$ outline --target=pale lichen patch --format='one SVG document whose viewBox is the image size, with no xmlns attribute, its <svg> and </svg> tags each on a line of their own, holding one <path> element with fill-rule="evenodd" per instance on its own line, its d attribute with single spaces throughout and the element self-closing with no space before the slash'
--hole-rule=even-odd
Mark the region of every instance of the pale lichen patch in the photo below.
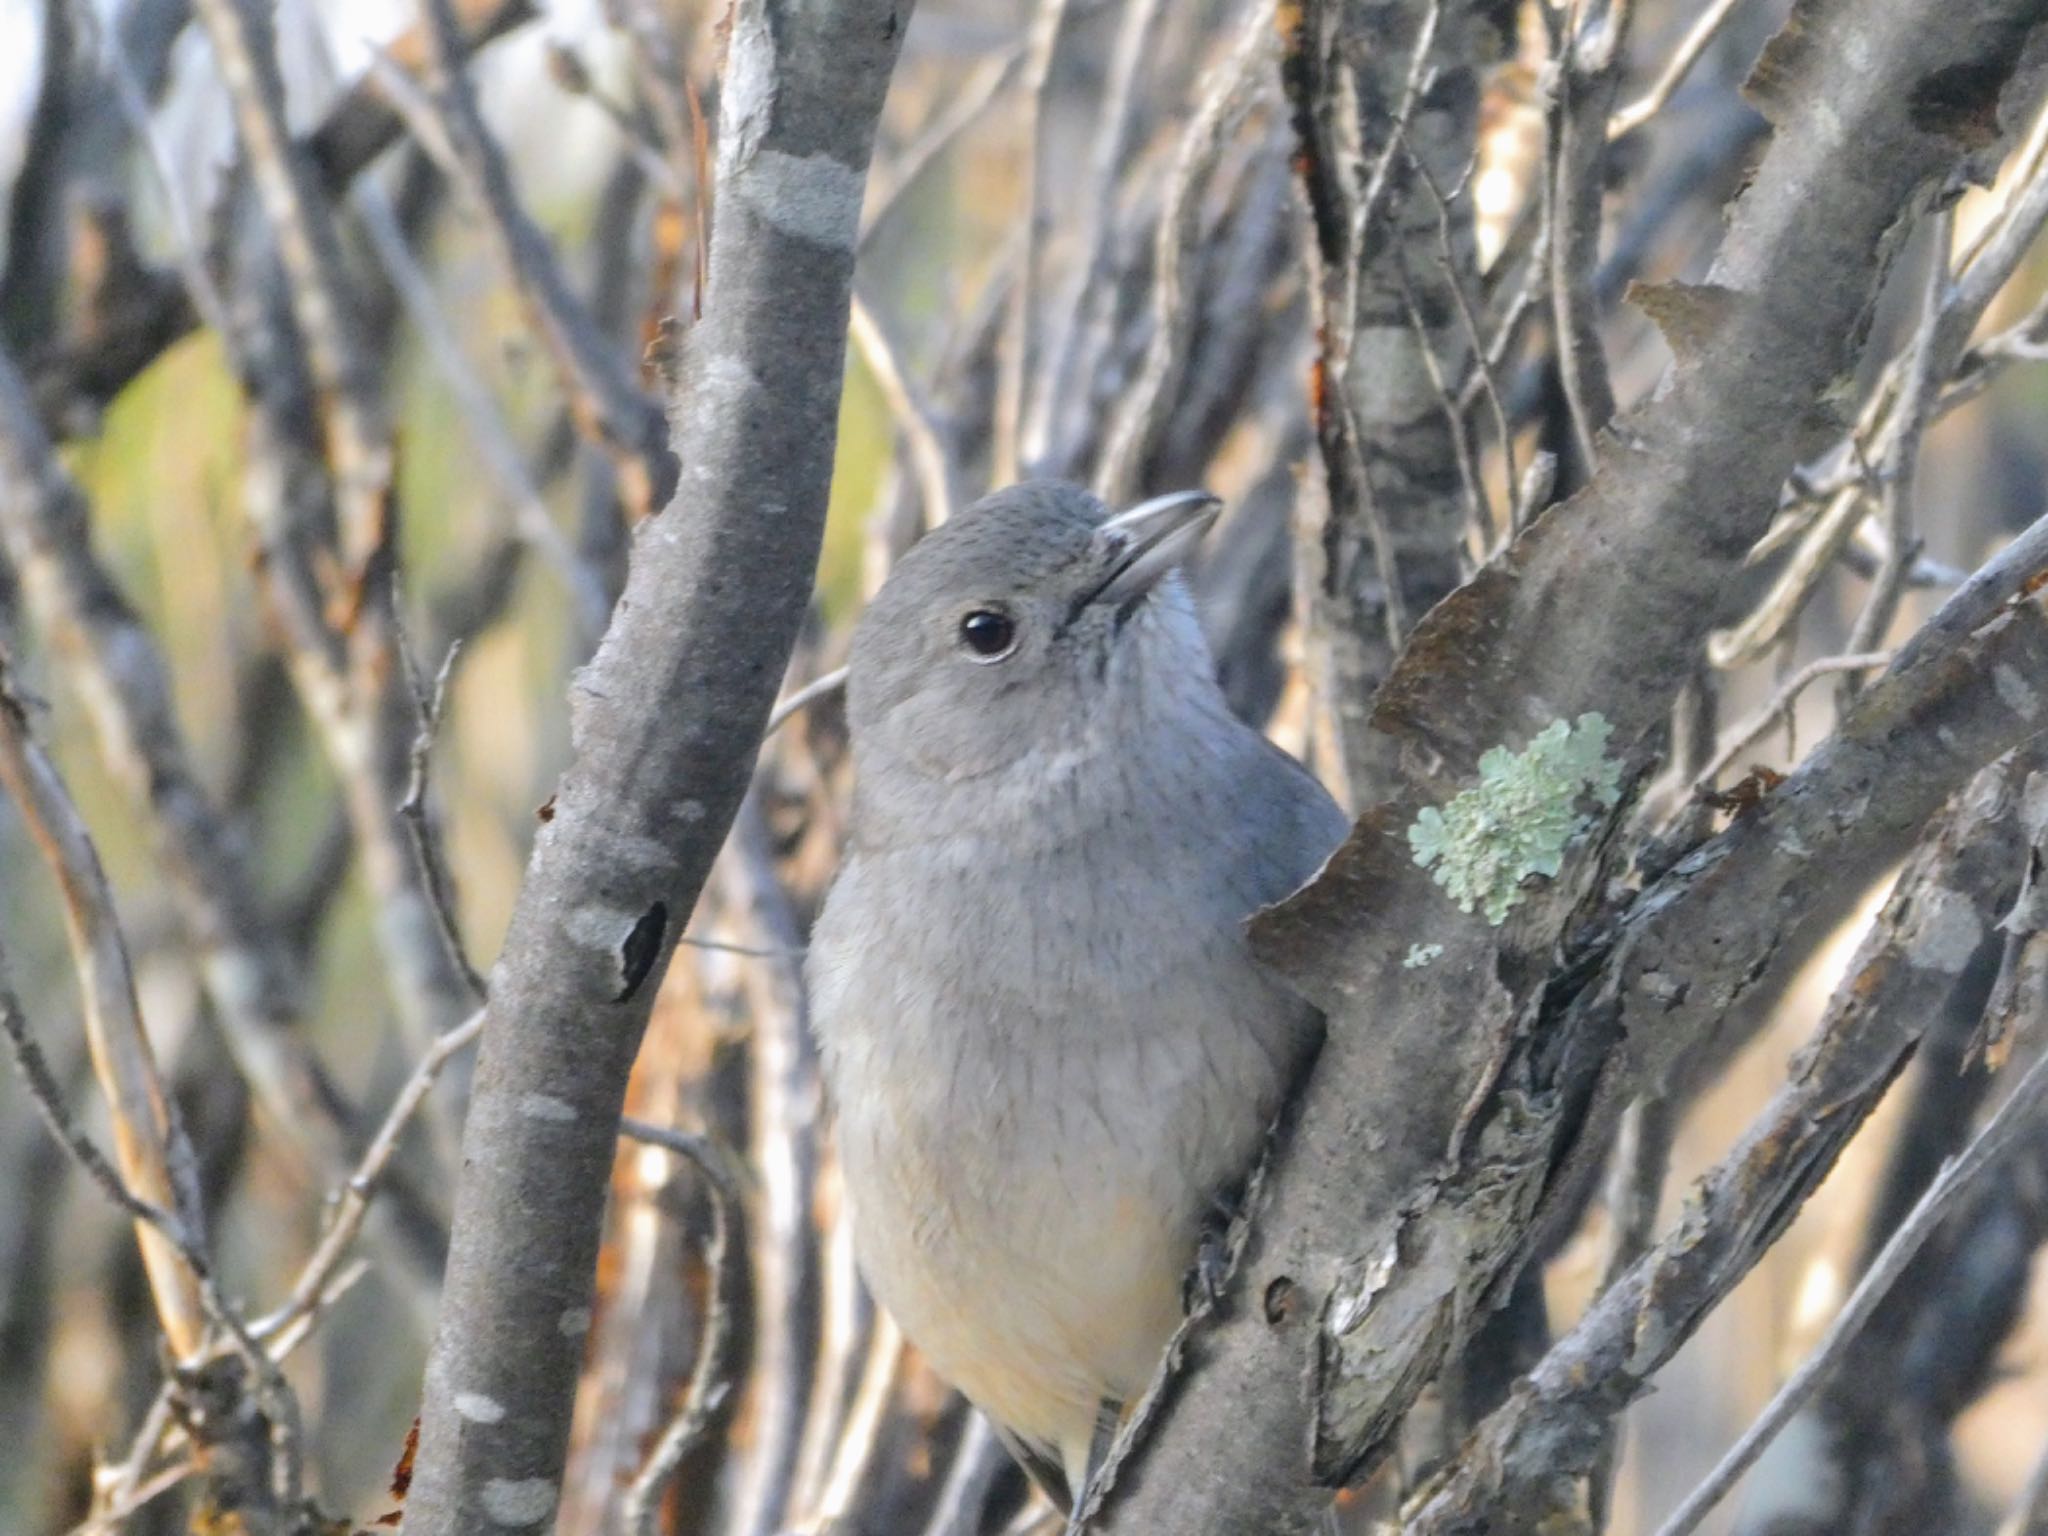
<svg viewBox="0 0 2048 1536">
<path fill-rule="evenodd" d="M 2024 721 L 2032 722 L 2039 712 L 2040 702 L 2035 690 L 2017 670 L 2008 664 L 1999 664 L 1993 668 L 1993 683 L 2000 699 L 2010 710 Z"/>
<path fill-rule="evenodd" d="M 578 1118 L 578 1113 L 573 1106 L 554 1096 L 537 1093 L 527 1093 L 520 1099 L 520 1113 L 527 1118 L 555 1122 L 572 1122 Z"/>
<path fill-rule="evenodd" d="M 557 1325 L 558 1330 L 563 1336 L 573 1338 L 582 1336 L 588 1333 L 593 1321 L 592 1309 L 586 1307 L 574 1307 L 561 1312 Z"/>
<path fill-rule="evenodd" d="M 1522 882 L 1533 874 L 1553 878 L 1560 872 L 1567 843 L 1592 822 L 1578 807 L 1586 796 L 1610 810 L 1619 800 L 1621 763 L 1605 755 L 1613 727 L 1598 713 L 1586 713 L 1571 724 L 1556 719 L 1517 754 L 1495 745 L 1479 759 L 1479 780 L 1442 807 L 1424 807 L 1406 831 L 1416 864 L 1431 870 L 1436 881 L 1466 913 L 1480 908 L 1491 925 L 1499 925 L 1522 896 Z"/>
<path fill-rule="evenodd" d="M 1416 943 L 1411 945 L 1402 962 L 1404 969 L 1419 969 L 1427 966 L 1442 955 L 1445 947 L 1439 943 Z"/>
<path fill-rule="evenodd" d="M 457 1412 L 464 1418 L 476 1423 L 489 1424 L 500 1422 L 507 1414 L 502 1404 L 485 1394 L 469 1392 L 455 1394 L 453 1402 Z"/>
<path fill-rule="evenodd" d="M 553 1513 L 557 1500 L 556 1483 L 544 1478 L 523 1479 L 490 1479 L 481 1489 L 481 1499 L 485 1512 L 494 1523 L 506 1527 L 526 1527 L 539 1524 Z"/>
<path fill-rule="evenodd" d="M 864 184 L 861 174 L 828 154 L 793 155 L 765 148 L 757 154 L 745 177 L 733 185 L 755 215 L 785 234 L 814 245 L 851 250 L 856 239 Z"/>
<path fill-rule="evenodd" d="M 1970 900 L 1953 891 L 1937 888 L 1929 892 L 1917 915 L 1909 942 L 1909 952 L 1916 966 L 1940 975 L 1957 975 L 1963 970 L 1983 939 L 1983 923 Z"/>
</svg>

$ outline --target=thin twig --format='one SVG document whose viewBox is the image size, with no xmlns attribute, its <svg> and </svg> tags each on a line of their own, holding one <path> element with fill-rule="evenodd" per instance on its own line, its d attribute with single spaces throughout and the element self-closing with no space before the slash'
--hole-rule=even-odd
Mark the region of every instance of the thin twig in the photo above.
<svg viewBox="0 0 2048 1536">
<path fill-rule="evenodd" d="M 328 452 L 332 458 L 345 548 L 352 568 L 363 570 L 387 537 L 387 497 L 393 470 L 391 436 L 376 389 L 374 367 L 364 347 L 334 211 L 320 188 L 307 155 L 290 133 L 272 11 L 249 0 L 195 0 L 194 9 L 210 37 L 262 205 L 287 276 L 286 293 L 326 414 Z"/>
<path fill-rule="evenodd" d="M 1447 426 L 1454 460 L 1466 498 L 1468 521 L 1475 537 L 1490 544 L 1493 532 L 1493 520 L 1484 488 L 1484 479 L 1463 413 L 1459 410 L 1405 271 L 1398 273 L 1401 296 L 1420 359 L 1435 392 Z"/>
<path fill-rule="evenodd" d="M 770 714 L 764 734 L 771 734 L 793 716 L 819 700 L 836 695 L 843 690 L 847 679 L 847 668 L 842 666 L 822 674 L 777 702 Z"/>
<path fill-rule="evenodd" d="M 1274 0 L 1260 0 L 1251 6 L 1227 55 L 1204 80 L 1198 105 L 1183 136 L 1162 210 L 1155 250 L 1152 334 L 1136 380 L 1124 391 L 1095 479 L 1096 491 L 1116 506 L 1132 495 L 1173 403 L 1197 311 L 1183 291 L 1182 268 L 1200 239 L 1201 193 L 1229 136 L 1257 100 L 1275 49 Z"/>
<path fill-rule="evenodd" d="M 785 1527 L 809 1401 L 808 1383 L 813 1323 L 809 1308 L 818 1269 L 819 1234 L 813 1215 L 817 1198 L 819 1089 L 816 1060 L 803 1025 L 803 977 L 794 962 L 744 966 L 739 979 L 752 1024 L 750 1059 L 750 1163 L 760 1186 L 749 1231 L 754 1326 L 749 1418 L 754 1430 L 738 1474 L 728 1528 L 736 1536 L 766 1536 Z M 711 878 L 718 909 L 741 937 L 762 947 L 793 948 L 799 943 L 794 915 L 774 864 L 758 798 L 747 798 Z"/>
<path fill-rule="evenodd" d="M 1630 1107 L 1617 1134 L 1607 1187 L 1608 1246 L 1600 1281 L 1601 1291 L 1617 1282 L 1644 1253 L 1654 1237 L 1660 1197 L 1670 1157 L 1674 1118 L 1667 1100 L 1647 1096 Z M 1588 1482 L 1588 1503 L 1594 1532 L 1607 1530 L 1611 1516 L 1614 1479 L 1621 1464 L 1623 1421 L 1617 1417 L 1603 1426 L 1604 1443 L 1596 1454 Z"/>
<path fill-rule="evenodd" d="M 627 1117 L 621 1120 L 621 1134 L 684 1156 L 699 1171 L 710 1193 L 711 1231 L 703 1257 L 710 1279 L 692 1372 L 678 1408 L 634 1478 L 621 1504 L 620 1523 L 633 1536 L 654 1536 L 663 1493 L 682 1462 L 695 1447 L 733 1391 L 730 1360 L 733 1319 L 744 1285 L 746 1255 L 733 1240 L 740 1193 L 726 1156 L 707 1139 L 668 1130 Z"/>
<path fill-rule="evenodd" d="M 1039 161 L 1044 151 L 1042 132 L 1051 66 L 1069 6 L 1069 0 L 1035 0 L 1026 36 L 1026 60 L 1023 84 L 1026 107 L 1021 131 L 1024 139 L 1022 257 L 998 361 L 994 431 L 991 453 L 991 482 L 1000 487 L 1020 477 L 1025 383 L 1030 376 L 1036 345 L 1036 311 L 1039 283 L 1039 234 L 1043 216 Z"/>
<path fill-rule="evenodd" d="M 1615 404 L 1599 330 L 1593 282 L 1598 269 L 1607 121 L 1624 59 L 1634 0 L 1574 0 L 1553 30 L 1557 38 L 1545 184 L 1553 345 L 1580 462 L 1589 475 L 1596 465 L 1596 441 L 1614 413 Z"/>
<path fill-rule="evenodd" d="M 409 754 L 410 772 L 405 794 L 399 806 L 419 866 L 420 880 L 429 898 L 435 924 L 451 966 L 463 977 L 477 1003 L 487 996 L 486 984 L 469 959 L 461 936 L 459 916 L 442 857 L 437 846 L 427 804 L 431 754 L 445 711 L 449 683 L 463 644 L 458 640 L 450 644 L 430 688 L 423 685 L 401 630 L 397 638 L 397 648 L 415 698 L 419 724 Z"/>
<path fill-rule="evenodd" d="M 60 778 L 28 731 L 27 716 L 0 669 L 0 783 L 14 799 L 62 894 L 66 930 L 80 982 L 91 1057 L 110 1112 L 120 1177 L 112 1180 L 106 1160 L 90 1154 L 83 1165 L 133 1218 L 155 1308 L 169 1346 L 179 1363 L 197 1359 L 212 1327 L 226 1332 L 248 1365 L 269 1411 L 272 1489 L 290 1509 L 298 1504 L 303 1468 L 296 1396 L 217 1289 L 208 1251 L 196 1157 L 162 1080 L 138 1006 L 125 944 L 95 848 Z M 61 1131 L 65 1118 L 55 1098 L 37 1098 L 66 1149 L 78 1156 L 87 1142 Z"/>
<path fill-rule="evenodd" d="M 1619 140 L 1642 126 L 1664 108 L 1742 0 L 1711 0 L 1681 41 L 1666 57 L 1665 64 L 1657 79 L 1642 95 L 1613 113 L 1608 121 L 1607 134 L 1610 141 Z"/>
<path fill-rule="evenodd" d="M 915 138 L 897 155 L 886 179 L 877 170 L 879 188 L 869 202 L 860 233 L 860 245 L 864 248 L 897 208 L 903 206 L 907 194 L 956 141 L 972 128 L 1017 80 L 1027 57 L 1028 39 L 1021 39 L 995 56 L 981 60 L 960 85 L 955 95 L 922 127 Z"/>
<path fill-rule="evenodd" d="M 816 1509 L 810 1512 L 802 1523 L 805 1529 L 823 1533 L 833 1529 L 852 1507 L 878 1445 L 879 1434 L 903 1367 L 907 1342 L 895 1321 L 885 1311 L 877 1317 L 859 1382 L 841 1434 L 830 1473 Z"/>
<path fill-rule="evenodd" d="M 151 1294 L 169 1346 L 181 1359 L 197 1353 L 205 1332 L 203 1220 L 196 1182 L 196 1159 L 164 1086 L 138 1007 L 128 957 L 96 851 L 75 806 L 50 762 L 29 734 L 27 715 L 0 669 L 0 786 L 13 798 L 59 889 L 67 937 L 78 976 L 94 1071 L 107 1100 L 120 1176 L 117 1202 L 133 1215 Z M 75 1139 L 59 1136 L 69 1150 Z"/>
<path fill-rule="evenodd" d="M 922 1536 L 976 1536 L 991 1483 L 1010 1459 L 985 1416 L 977 1411 L 970 1411 L 949 1471 Z"/>
<path fill-rule="evenodd" d="M 905 370 L 899 356 L 871 309 L 856 292 L 850 311 L 850 335 L 884 399 L 908 449 L 928 528 L 940 526 L 951 517 L 953 506 L 953 470 L 931 404 Z"/>
<path fill-rule="evenodd" d="M 2034 1130 L 2033 1118 L 2048 1090 L 2048 1054 L 2038 1059 L 1965 1150 L 1948 1161 L 1875 1259 L 1811 1353 L 1781 1387 L 1747 1431 L 1659 1529 L 1657 1536 L 1687 1536 L 1728 1492 L 1818 1386 L 1841 1353 L 1905 1271 L 1914 1255 L 1986 1172 L 1994 1169 L 2024 1131 Z"/>
<path fill-rule="evenodd" d="M 2048 106 L 2038 111 L 2024 143 L 2010 160 L 2013 167 L 2000 208 L 1968 250 L 1952 278 L 1944 261 L 1930 280 L 1939 288 L 1935 314 L 1924 315 L 1907 349 L 1889 362 L 1837 454 L 1848 474 L 1815 512 L 1783 521 L 1757 546 L 1756 559 L 1797 537 L 1799 546 L 1764 598 L 1746 618 L 1710 639 L 1709 654 L 1715 665 L 1725 668 L 1760 658 L 1798 615 L 1868 509 L 1867 491 L 1873 479 L 1868 462 L 1894 465 L 1901 434 L 1921 430 L 1952 407 L 1947 381 L 1967 365 L 1965 346 L 1982 315 L 2006 284 L 2048 218 Z M 1927 382 L 1915 401 L 1904 398 L 1911 380 L 1924 377 Z"/>
<path fill-rule="evenodd" d="M 229 331 L 226 301 L 206 260 L 198 219 L 194 218 L 184 186 L 126 49 L 120 26 L 102 27 L 98 8 L 84 0 L 67 0 L 73 24 L 77 28 L 80 53 L 97 52 L 105 62 L 120 113 L 143 151 L 172 228 L 174 259 L 198 317 L 211 330 L 224 337 Z"/>
<path fill-rule="evenodd" d="M 302 1318 L 318 1311 L 330 1280 L 361 1228 L 371 1203 L 410 1122 L 428 1098 L 444 1066 L 479 1037 L 487 1016 L 481 1009 L 460 1026 L 439 1036 L 422 1058 L 393 1103 L 377 1133 L 344 1186 L 336 1194 L 333 1214 L 315 1249 L 303 1265 L 287 1300 L 278 1310 L 251 1326 L 251 1335 L 261 1342 L 276 1339 Z"/>
<path fill-rule="evenodd" d="M 119 1498 L 108 1501 L 106 1507 L 70 1529 L 65 1536 L 117 1536 L 131 1518 L 148 1505 L 200 1473 L 201 1469 L 196 1460 L 183 1460 L 162 1468 Z"/>
<path fill-rule="evenodd" d="M 30 610 L 86 708 L 104 759 L 143 815 L 230 1052 L 277 1127 L 320 1179 L 337 1175 L 346 1164 L 348 1131 L 318 1060 L 295 1028 L 302 1006 L 292 961 L 278 925 L 269 920 L 243 843 L 203 785 L 175 707 L 170 671 L 154 637 L 91 544 L 91 508 L 37 420 L 26 382 L 0 348 L 0 546 L 24 581 Z"/>
<path fill-rule="evenodd" d="M 1075 191 L 1072 270 L 1051 316 L 1053 331 L 1025 427 L 1025 455 L 1037 463 L 1053 452 L 1055 420 L 1070 403 L 1082 378 L 1083 340 L 1090 328 L 1084 323 L 1111 269 L 1117 180 L 1130 160 L 1138 115 L 1137 80 L 1163 8 L 1163 0 L 1127 0 L 1110 54 L 1093 148 L 1084 183 Z"/>
<path fill-rule="evenodd" d="M 5 953 L 0 951 L 0 1032 L 5 1032 L 33 1104 L 51 1134 L 83 1172 L 113 1204 L 137 1222 L 158 1228 L 182 1249 L 193 1245 L 173 1211 L 134 1194 L 93 1140 L 72 1118 L 65 1108 L 63 1090 L 28 1025 L 18 1000 L 4 978 Z"/>
<path fill-rule="evenodd" d="M 1915 533 L 1914 483 L 1934 390 L 1935 348 L 1949 289 L 1949 266 L 1954 211 L 1944 209 L 1931 221 L 1928 271 L 1924 274 L 1920 322 L 1906 352 L 1894 413 L 1897 423 L 1882 471 L 1880 499 L 1885 519 L 1886 551 L 1865 605 L 1852 628 L 1845 649 L 1865 652 L 1882 643 L 1906 589 L 1906 578 L 1920 545 Z M 1843 708 L 1854 698 L 1855 682 L 1853 674 L 1844 678 L 1839 694 Z"/>
<path fill-rule="evenodd" d="M 421 0 L 429 45 L 433 104 L 463 172 L 463 185 L 482 213 L 500 263 L 513 282 L 552 360 L 579 427 L 611 451 L 633 500 L 648 511 L 660 509 L 674 486 L 675 470 L 665 415 L 659 401 L 641 389 L 568 284 L 554 250 L 517 197 L 503 148 L 484 126 L 474 87 L 464 68 L 464 43 L 451 0 Z"/>
<path fill-rule="evenodd" d="M 1436 213 L 1438 253 L 1442 263 L 1442 271 L 1472 350 L 1472 379 L 1487 401 L 1503 459 L 1505 484 L 1515 488 L 1520 482 L 1513 434 L 1506 414 L 1495 363 L 1489 352 L 1453 246 L 1451 216 L 1451 196 L 1442 189 L 1422 156 L 1410 151 L 1409 166 L 1430 197 Z M 1418 342 L 1431 358 L 1433 376 L 1438 369 L 1411 298 L 1409 307 L 1418 331 Z M 1461 426 L 1467 405 L 1462 386 L 1455 400 L 1447 399 L 1446 406 Z M 1441 381 L 1437 385 L 1439 396 L 1449 395 Z M 1492 528 L 1487 530 L 1489 548 L 1495 541 Z"/>
<path fill-rule="evenodd" d="M 1737 756 L 1764 735 L 1781 718 L 1788 717 L 1801 692 L 1820 677 L 1881 669 L 1891 664 L 1892 652 L 1877 652 L 1826 657 L 1806 663 L 1780 686 L 1768 705 L 1733 730 L 1725 742 L 1694 780 L 1696 790 L 1708 788 Z"/>
<path fill-rule="evenodd" d="M 367 182 L 355 192 L 354 201 L 370 243 L 466 423 L 470 438 L 510 507 L 515 532 L 554 571 L 572 598 L 579 633 L 586 647 L 594 647 L 609 614 L 610 600 L 602 580 L 576 553 L 555 522 L 495 401 L 464 353 L 456 332 L 433 290 L 432 282 L 407 244 L 382 188 Z"/>
</svg>

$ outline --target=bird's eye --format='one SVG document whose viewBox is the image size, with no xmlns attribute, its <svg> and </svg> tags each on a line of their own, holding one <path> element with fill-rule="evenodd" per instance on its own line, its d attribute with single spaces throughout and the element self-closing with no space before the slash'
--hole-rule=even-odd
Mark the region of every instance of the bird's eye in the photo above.
<svg viewBox="0 0 2048 1536">
<path fill-rule="evenodd" d="M 967 613 L 960 621 L 959 634 L 961 642 L 978 661 L 999 661 L 1013 651 L 1016 640 L 1016 626 L 1009 614 L 993 608 L 978 608 Z"/>
</svg>

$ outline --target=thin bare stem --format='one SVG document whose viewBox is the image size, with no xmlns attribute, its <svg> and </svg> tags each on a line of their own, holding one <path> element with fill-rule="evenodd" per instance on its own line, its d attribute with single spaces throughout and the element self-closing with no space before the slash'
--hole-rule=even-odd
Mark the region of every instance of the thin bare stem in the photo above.
<svg viewBox="0 0 2048 1536">
<path fill-rule="evenodd" d="M 1742 0 L 1712 0 L 1668 57 L 1657 79 L 1642 95 L 1613 113 L 1608 121 L 1607 135 L 1610 140 L 1619 140 L 1644 125 L 1665 107 Z"/>
<path fill-rule="evenodd" d="M 59 889 L 67 937 L 77 972 L 93 1066 L 110 1114 L 123 1194 L 114 1197 L 133 1216 L 150 1289 L 166 1339 L 180 1359 L 196 1354 L 205 1335 L 207 1312 L 202 1286 L 204 1229 L 195 1177 L 196 1161 L 162 1081 L 139 1011 L 126 949 L 95 848 L 55 769 L 30 735 L 27 714 L 0 670 L 0 786 L 13 798 Z"/>
<path fill-rule="evenodd" d="M 514 531 L 557 576 L 572 598 L 579 633 L 586 647 L 594 647 L 609 614 L 610 600 L 602 580 L 576 553 L 555 522 L 491 393 L 470 363 L 429 278 L 405 240 L 383 189 L 366 181 L 353 197 L 373 249 L 466 423 L 471 440 L 511 510 Z"/>
<path fill-rule="evenodd" d="M 1696 789 L 1708 788 L 1738 755 L 1763 736 L 1779 720 L 1788 716 L 1802 691 L 1820 677 L 1882 669 L 1892 662 L 1892 653 L 1882 651 L 1819 658 L 1804 665 L 1781 685 L 1768 704 L 1734 730 L 1694 781 Z"/>
<path fill-rule="evenodd" d="M 908 374 L 871 308 L 856 293 L 851 306 L 850 336 L 879 389 L 906 444 L 924 508 L 927 528 L 940 526 L 950 518 L 953 509 L 952 468 L 931 404 Z"/>
<path fill-rule="evenodd" d="M 1027 32 L 1023 86 L 1024 92 L 1023 248 L 1018 281 L 1013 290 L 998 363 L 994 431 L 991 459 L 992 482 L 1000 487 L 1020 477 L 1025 384 L 1030 375 L 1036 346 L 1036 312 L 1039 284 L 1039 237 L 1044 214 L 1041 204 L 1040 162 L 1044 149 L 1041 139 L 1050 69 L 1071 0 L 1036 0 Z"/>
<path fill-rule="evenodd" d="M 877 1447 L 879 1432 L 903 1367 L 906 1341 L 899 1327 L 885 1312 L 877 1316 L 863 1369 L 818 1507 L 807 1516 L 805 1527 L 821 1532 L 828 1531 L 852 1508 Z"/>
<path fill-rule="evenodd" d="M 399 806 L 420 868 L 420 879 L 430 899 L 436 927 L 452 968 L 463 977 L 476 1001 L 484 1001 L 486 985 L 467 957 L 454 898 L 436 841 L 427 803 L 432 749 L 445 711 L 450 680 L 461 650 L 461 641 L 450 644 L 430 688 L 423 685 L 402 634 L 398 638 L 399 654 L 414 694 L 419 723 L 409 754 L 410 772 L 405 794 Z"/>
<path fill-rule="evenodd" d="M 1656 1536 L 1688 1536 L 1731 1489 L 1819 1385 L 1838 1358 L 1906 1270 L 1915 1254 L 1986 1173 L 1996 1168 L 2021 1135 L 2038 1129 L 2037 1114 L 2048 1091 L 2048 1054 L 2037 1060 L 1964 1151 L 1948 1161 L 1874 1260 L 1813 1350 L 1781 1387 L 1747 1431 L 1660 1528 Z"/>
<path fill-rule="evenodd" d="M 701 1440 L 733 1390 L 730 1361 L 733 1320 L 745 1279 L 745 1254 L 733 1240 L 740 1192 L 725 1155 L 703 1137 L 666 1130 L 628 1117 L 621 1120 L 621 1134 L 680 1155 L 696 1166 L 710 1192 L 711 1230 L 703 1258 L 711 1278 L 692 1371 L 680 1405 L 632 1481 L 621 1506 L 621 1523 L 632 1536 L 654 1536 L 662 1495 L 682 1462 Z"/>
<path fill-rule="evenodd" d="M 824 673 L 777 702 L 771 712 L 765 730 L 765 734 L 771 734 L 793 716 L 819 700 L 836 695 L 844 689 L 848 670 L 843 666 Z"/>
<path fill-rule="evenodd" d="M 318 1310 L 329 1283 L 359 1233 L 379 1185 L 395 1155 L 403 1134 L 426 1100 L 445 1065 L 480 1036 L 487 1016 L 481 1009 L 461 1025 L 439 1036 L 422 1058 L 393 1103 L 377 1133 L 344 1186 L 337 1194 L 332 1218 L 300 1272 L 283 1307 L 252 1326 L 251 1335 L 261 1342 L 276 1339 L 300 1320 Z"/>
<path fill-rule="evenodd" d="M 1172 407 L 1198 309 L 1184 292 L 1183 269 L 1200 238 L 1200 195 L 1231 132 L 1249 111 L 1268 76 L 1277 36 L 1273 22 L 1274 0 L 1259 0 L 1248 12 L 1228 54 L 1205 79 L 1197 107 L 1182 138 L 1161 216 L 1155 250 L 1152 334 L 1137 378 L 1124 393 L 1095 480 L 1097 493 L 1114 506 L 1131 497 Z"/>
</svg>

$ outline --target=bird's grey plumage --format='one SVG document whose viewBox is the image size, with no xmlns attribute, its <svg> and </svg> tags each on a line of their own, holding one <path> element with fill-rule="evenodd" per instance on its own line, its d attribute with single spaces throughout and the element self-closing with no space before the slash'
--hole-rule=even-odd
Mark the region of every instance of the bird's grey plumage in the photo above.
<svg viewBox="0 0 2048 1536">
<path fill-rule="evenodd" d="M 847 686 L 856 784 L 848 851 L 809 948 L 813 1019 L 833 1095 L 859 1258 L 873 1290 L 931 1362 L 1015 1440 L 1079 1482 L 1100 1405 L 1142 1392 L 1180 1315 L 1182 1285 L 1215 1197 L 1242 1176 L 1316 1038 L 1316 1015 L 1251 960 L 1245 919 L 1300 885 L 1343 837 L 1346 819 L 1313 777 L 1227 710 L 1180 578 L 1164 569 L 1208 519 L 1177 508 L 1134 528 L 1074 486 L 1030 482 L 988 497 L 911 549 L 856 629 Z M 1012 649 L 981 656 L 962 631 L 970 614 L 1007 620 Z M 1004 638 L 983 617 L 976 640 Z"/>
</svg>

